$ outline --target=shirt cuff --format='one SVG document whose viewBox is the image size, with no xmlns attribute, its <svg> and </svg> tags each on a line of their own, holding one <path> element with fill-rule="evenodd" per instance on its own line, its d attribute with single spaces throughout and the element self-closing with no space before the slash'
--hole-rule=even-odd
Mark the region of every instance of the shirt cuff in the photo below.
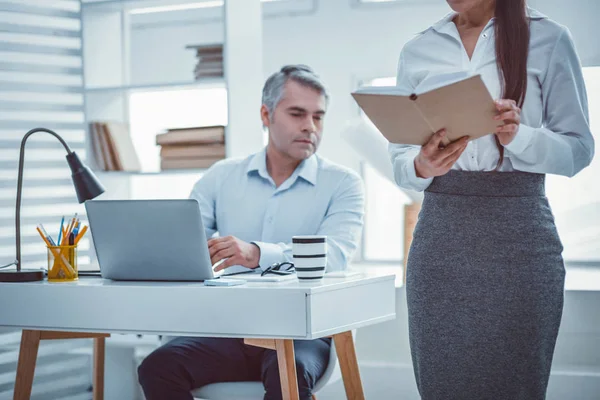
<svg viewBox="0 0 600 400">
<path fill-rule="evenodd" d="M 422 178 L 418 177 L 416 171 L 415 166 L 415 162 L 416 156 L 405 164 L 404 173 L 406 181 L 408 182 L 411 189 L 418 191 L 423 191 L 430 185 L 434 178 Z"/>
<path fill-rule="evenodd" d="M 259 266 L 263 271 L 270 266 L 275 263 L 281 262 L 284 258 L 283 251 L 279 245 L 271 243 L 259 242 L 250 242 L 259 247 L 260 251 Z"/>
<path fill-rule="evenodd" d="M 519 129 L 513 140 L 507 145 L 503 147 L 507 150 L 516 155 L 520 154 L 525 151 L 527 147 L 531 144 L 534 134 L 535 128 L 522 124 L 520 124 Z"/>
</svg>

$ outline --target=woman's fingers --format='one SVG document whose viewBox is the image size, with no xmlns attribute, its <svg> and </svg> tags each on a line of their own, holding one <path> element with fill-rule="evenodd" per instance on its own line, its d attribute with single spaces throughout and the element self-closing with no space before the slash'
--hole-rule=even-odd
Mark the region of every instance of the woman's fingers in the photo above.
<svg viewBox="0 0 600 400">
<path fill-rule="evenodd" d="M 512 123 L 511 124 L 507 124 L 500 126 L 496 129 L 496 133 L 509 133 L 513 134 L 516 133 L 520 125 Z"/>
<path fill-rule="evenodd" d="M 447 157 L 459 150 L 468 144 L 468 135 L 454 141 L 447 146 L 442 148 L 438 148 L 432 159 L 439 164 L 442 164 Z"/>
<path fill-rule="evenodd" d="M 415 161 L 415 168 L 418 176 L 423 178 L 427 177 L 438 176 L 445 174 L 451 166 L 455 163 L 466 148 L 468 143 L 469 137 L 465 136 L 452 142 L 444 147 L 439 147 L 447 133 L 446 130 L 442 129 L 434 134 L 425 145 L 421 148 L 421 152 Z"/>
<path fill-rule="evenodd" d="M 455 141 L 448 146 L 444 149 L 440 151 L 440 162 L 444 165 L 448 159 L 456 156 L 456 160 L 463 153 L 466 148 L 468 144 L 468 137 L 466 136 L 462 138 Z"/>
<path fill-rule="evenodd" d="M 515 101 L 510 99 L 500 99 L 495 101 L 496 106 L 497 110 L 501 112 L 506 111 L 518 109 L 517 105 Z"/>
<path fill-rule="evenodd" d="M 444 173 L 448 172 L 451 168 L 457 161 L 460 157 L 466 148 L 466 145 L 465 147 L 454 153 L 450 156 L 445 159 L 443 164 L 442 166 Z"/>
<path fill-rule="evenodd" d="M 445 129 L 441 129 L 433 135 L 425 145 L 423 149 L 430 154 L 435 154 L 435 153 L 438 149 L 443 139 L 446 135 L 446 131 Z"/>
<path fill-rule="evenodd" d="M 494 117 L 494 120 L 500 120 L 508 122 L 520 122 L 520 113 L 516 110 L 511 110 L 502 113 Z"/>
</svg>

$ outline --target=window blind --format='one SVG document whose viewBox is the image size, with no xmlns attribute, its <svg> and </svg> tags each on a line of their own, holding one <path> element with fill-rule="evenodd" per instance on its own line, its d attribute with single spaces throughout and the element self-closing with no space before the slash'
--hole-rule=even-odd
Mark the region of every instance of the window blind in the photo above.
<svg viewBox="0 0 600 400">
<path fill-rule="evenodd" d="M 84 111 L 82 49 L 82 34 L 80 4 L 79 0 L 0 0 L 0 265 L 15 260 L 15 212 L 18 160 L 21 140 L 27 131 L 36 127 L 44 127 L 56 131 L 82 159 L 86 159 L 86 131 Z M 26 144 L 21 215 L 22 250 L 22 267 L 27 268 L 46 267 L 46 249 L 35 228 L 41 222 L 48 232 L 57 240 L 61 216 L 72 217 L 75 212 L 85 221 L 84 207 L 78 204 L 72 183 L 64 149 L 54 137 L 40 131 L 31 136 Z M 83 268 L 90 263 L 90 241 L 86 236 L 79 244 L 79 265 Z"/>
</svg>

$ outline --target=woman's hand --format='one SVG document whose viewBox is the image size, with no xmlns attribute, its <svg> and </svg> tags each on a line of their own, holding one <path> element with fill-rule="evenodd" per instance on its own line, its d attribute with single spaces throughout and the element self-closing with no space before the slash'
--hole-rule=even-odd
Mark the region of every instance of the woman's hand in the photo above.
<svg viewBox="0 0 600 400">
<path fill-rule="evenodd" d="M 414 162 L 416 172 L 418 177 L 423 178 L 429 178 L 446 174 L 451 168 L 466 148 L 468 143 L 468 136 L 465 136 L 455 141 L 444 147 L 440 145 L 446 134 L 446 130 L 442 129 L 434 134 L 429 140 L 421 149 Z"/>
<path fill-rule="evenodd" d="M 496 108 L 501 113 L 494 117 L 495 120 L 503 120 L 504 124 L 496 129 L 495 135 L 496 134 L 501 144 L 505 146 L 512 142 L 512 141 L 518 132 L 521 121 L 521 109 L 516 104 L 515 100 L 500 99 L 502 100 L 495 100 Z"/>
</svg>

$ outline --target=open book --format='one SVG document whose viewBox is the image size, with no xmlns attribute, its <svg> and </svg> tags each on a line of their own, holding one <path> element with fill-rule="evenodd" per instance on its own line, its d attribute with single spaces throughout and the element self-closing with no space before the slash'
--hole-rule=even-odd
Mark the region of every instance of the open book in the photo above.
<svg viewBox="0 0 600 400">
<path fill-rule="evenodd" d="M 497 113 L 493 99 L 479 75 L 475 75 L 422 93 L 401 93 L 399 87 L 370 87 L 362 88 L 352 93 L 354 99 L 377 128 L 391 143 L 421 145 L 425 144 L 434 133 L 443 128 L 447 129 L 446 144 L 466 135 L 473 139 L 492 133 L 504 122 L 492 119 Z"/>
</svg>

